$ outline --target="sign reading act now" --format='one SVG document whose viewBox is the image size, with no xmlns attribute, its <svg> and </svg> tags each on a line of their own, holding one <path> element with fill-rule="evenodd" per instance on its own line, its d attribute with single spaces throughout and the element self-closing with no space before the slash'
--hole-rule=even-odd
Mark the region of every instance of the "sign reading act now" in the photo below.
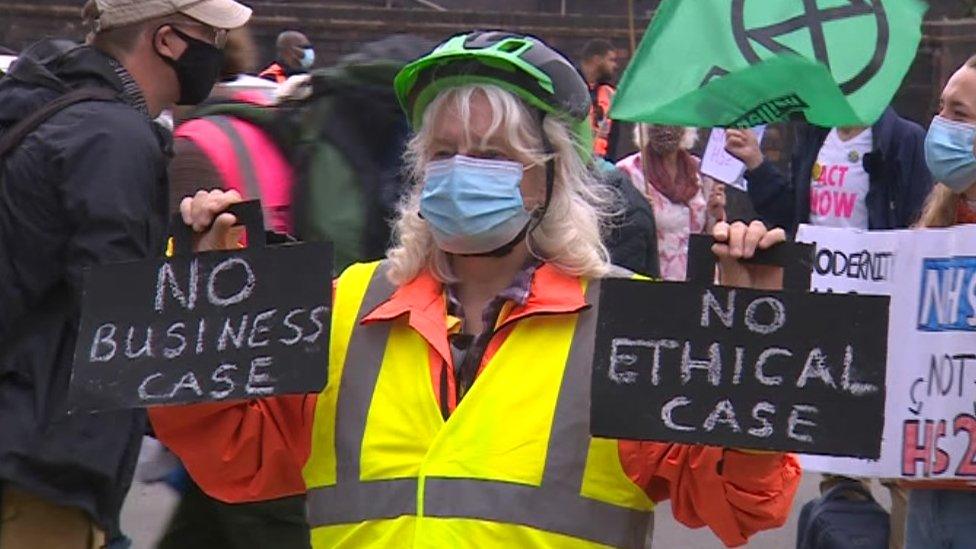
<svg viewBox="0 0 976 549">
<path fill-rule="evenodd" d="M 593 378 L 592 431 L 598 436 L 875 458 L 879 453 L 884 417 L 887 297 L 816 294 L 801 291 L 768 292 L 685 283 L 608 280 L 602 286 Z"/>
</svg>

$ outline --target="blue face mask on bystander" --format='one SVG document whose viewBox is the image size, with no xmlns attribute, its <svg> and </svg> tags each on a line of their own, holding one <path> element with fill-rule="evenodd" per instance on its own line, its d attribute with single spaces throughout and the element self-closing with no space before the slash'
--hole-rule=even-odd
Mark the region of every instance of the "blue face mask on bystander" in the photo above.
<svg viewBox="0 0 976 549">
<path fill-rule="evenodd" d="M 315 53 L 314 49 L 310 47 L 303 48 L 303 56 L 300 62 L 302 67 L 306 70 L 311 69 L 315 62 Z"/>
<path fill-rule="evenodd" d="M 510 244 L 527 226 L 531 217 L 524 207 L 520 186 L 523 175 L 522 163 L 512 161 L 479 159 L 458 155 L 449 159 L 432 161 L 426 166 L 424 186 L 421 196 L 420 212 L 429 225 L 438 247 L 445 252 L 463 255 L 486 254 Z"/>
<path fill-rule="evenodd" d="M 935 180 L 944 184 L 957 193 L 962 193 L 976 182 L 976 155 L 974 155 L 974 141 L 976 141 L 976 125 L 953 121 L 940 116 L 935 116 L 928 131 L 925 143 L 925 156 L 927 165 Z"/>
</svg>

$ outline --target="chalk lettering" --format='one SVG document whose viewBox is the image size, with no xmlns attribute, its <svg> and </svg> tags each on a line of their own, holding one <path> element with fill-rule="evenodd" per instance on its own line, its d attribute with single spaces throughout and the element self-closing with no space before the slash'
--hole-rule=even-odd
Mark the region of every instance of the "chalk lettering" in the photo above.
<svg viewBox="0 0 976 549">
<path fill-rule="evenodd" d="M 774 433 L 774 429 L 768 418 L 775 415 L 776 411 L 775 405 L 765 401 L 761 401 L 754 406 L 752 412 L 752 418 L 762 423 L 760 427 L 752 427 L 747 432 L 751 435 L 760 438 L 768 438 Z M 759 415 L 765 413 L 767 416 Z"/>
<path fill-rule="evenodd" d="M 195 350 L 198 355 L 203 353 L 204 349 L 204 335 L 206 327 L 205 319 L 200 319 L 197 332 L 197 341 Z"/>
<path fill-rule="evenodd" d="M 184 389 L 192 391 L 197 397 L 203 396 L 203 392 L 195 375 L 193 372 L 188 372 L 183 375 L 179 381 L 174 387 L 168 397 L 171 398 Z"/>
<path fill-rule="evenodd" d="M 677 396 L 669 401 L 662 407 L 661 414 L 662 421 L 667 428 L 677 431 L 691 432 L 696 430 L 694 426 L 685 425 L 677 423 L 673 418 L 673 412 L 675 408 L 688 405 L 692 402 L 687 397 L 681 396 Z"/>
<path fill-rule="evenodd" d="M 841 381 L 841 387 L 846 391 L 855 396 L 861 396 L 874 393 L 879 390 L 876 385 L 853 380 L 854 375 L 853 368 L 853 348 L 850 344 L 845 347 L 844 366 Z"/>
<path fill-rule="evenodd" d="M 811 378 L 818 378 L 826 385 L 836 389 L 836 385 L 832 377 L 826 364 L 826 358 L 820 348 L 813 348 L 810 352 L 805 362 L 803 370 L 800 375 L 796 384 L 797 388 L 802 388 L 806 386 L 807 380 Z"/>
<path fill-rule="evenodd" d="M 710 326 L 710 316 L 709 311 L 713 312 L 719 319 L 726 328 L 732 328 L 733 324 L 734 306 L 736 290 L 729 290 L 727 294 L 727 303 L 724 309 L 715 297 L 711 290 L 706 290 L 702 298 L 702 303 L 701 326 L 706 328 Z"/>
<path fill-rule="evenodd" d="M 96 330 L 90 350 L 90 362 L 110 362 L 114 357 L 117 350 L 117 345 L 114 339 L 117 329 L 115 325 L 111 323 L 107 323 L 102 325 Z M 107 349 L 101 349 L 104 345 Z"/>
<path fill-rule="evenodd" d="M 638 375 L 637 371 L 625 369 L 635 365 L 638 358 L 636 354 L 620 352 L 621 347 L 641 347 L 653 350 L 652 369 L 652 384 L 656 386 L 660 384 L 660 360 L 661 348 L 676 349 L 679 345 L 678 341 L 668 339 L 658 340 L 635 340 L 624 338 L 614 338 L 611 343 L 610 364 L 608 372 L 609 378 L 617 384 L 632 384 L 636 382 Z"/>
<path fill-rule="evenodd" d="M 783 381 L 783 376 L 766 376 L 764 368 L 769 359 L 775 356 L 793 357 L 793 353 L 787 349 L 777 348 L 775 347 L 764 350 L 757 359 L 755 367 L 755 378 L 762 384 L 768 386 L 774 386 L 781 385 Z"/>
<path fill-rule="evenodd" d="M 239 257 L 230 257 L 214 267 L 209 276 L 207 288 L 208 300 L 214 305 L 224 307 L 240 303 L 247 299 L 253 292 L 256 283 L 256 279 L 253 271 L 248 262 Z M 234 267 L 239 266 L 243 268 L 244 272 L 244 282 L 240 288 L 234 293 L 226 297 L 219 296 L 217 292 L 216 282 L 219 274 Z"/>
<path fill-rule="evenodd" d="M 234 391 L 235 385 L 230 373 L 237 370 L 236 366 L 232 364 L 222 364 L 212 374 L 211 379 L 216 383 L 223 385 L 222 389 L 213 388 L 209 394 L 212 399 L 220 400 L 226 398 Z"/>
<path fill-rule="evenodd" d="M 745 313 L 745 323 L 749 330 L 762 335 L 768 335 L 782 328 L 786 321 L 786 314 L 785 307 L 781 301 L 773 297 L 766 296 L 755 300 L 749 304 Z M 773 317 L 768 323 L 763 324 L 756 320 L 757 310 L 760 305 L 767 305 L 772 313 Z"/>
<path fill-rule="evenodd" d="M 740 385 L 742 375 L 744 360 L 744 351 L 745 351 L 743 347 L 735 347 L 735 359 L 733 381 L 733 385 Z"/>
<path fill-rule="evenodd" d="M 280 338 L 278 341 L 285 345 L 291 346 L 301 341 L 303 335 L 303 331 L 302 327 L 294 323 L 292 318 L 305 312 L 305 309 L 299 308 L 291 311 L 284 318 L 283 323 L 286 327 L 294 331 L 295 333 L 294 337 L 290 338 Z"/>
<path fill-rule="evenodd" d="M 253 396 L 265 396 L 273 393 L 275 379 L 265 370 L 272 365 L 272 357 L 257 357 L 252 360 L 245 390 L 248 395 Z"/>
<path fill-rule="evenodd" d="M 266 347 L 269 343 L 268 339 L 257 340 L 256 338 L 264 335 L 270 333 L 270 327 L 263 325 L 263 323 L 268 321 L 277 313 L 277 309 L 271 309 L 258 314 L 254 318 L 248 341 L 248 347 L 253 348 Z"/>
<path fill-rule="evenodd" d="M 714 409 L 705 420 L 703 426 L 705 430 L 709 432 L 713 431 L 717 424 L 725 424 L 729 426 L 733 432 L 737 433 L 741 432 L 741 428 L 737 420 L 734 409 L 730 400 L 726 399 L 717 403 Z"/>
<path fill-rule="evenodd" d="M 169 394 L 154 394 L 149 392 L 149 383 L 164 376 L 160 373 L 154 373 L 143 380 L 138 388 L 138 393 L 139 397 L 142 401 L 159 400 L 168 398 Z"/>
<path fill-rule="evenodd" d="M 323 332 L 324 324 L 322 318 L 324 314 L 328 311 L 328 307 L 320 306 L 312 310 L 309 316 L 310 320 L 316 326 L 316 331 L 303 339 L 308 343 L 314 343 Z"/>
<path fill-rule="evenodd" d="M 128 330 L 126 339 L 125 352 L 126 357 L 130 359 L 135 359 L 142 356 L 149 357 L 153 356 L 151 347 L 153 330 L 151 326 L 145 329 L 145 339 L 141 347 L 137 351 L 133 351 L 133 340 L 136 328 L 131 326 Z"/>
<path fill-rule="evenodd" d="M 707 380 L 714 386 L 718 386 L 721 381 L 721 365 L 720 345 L 717 343 L 712 343 L 709 347 L 709 359 L 695 359 L 691 358 L 691 342 L 689 341 L 684 343 L 681 365 L 681 374 L 682 384 L 685 385 L 690 382 L 692 374 L 692 370 L 703 370 L 707 372 Z"/>
<path fill-rule="evenodd" d="M 803 442 L 812 443 L 814 438 L 808 433 L 801 433 L 797 431 L 798 426 L 816 427 L 817 423 L 803 417 L 799 414 L 804 413 L 810 415 L 817 415 L 818 409 L 814 406 L 798 404 L 794 405 L 788 420 L 788 424 L 787 437 Z"/>
<path fill-rule="evenodd" d="M 165 346 L 163 350 L 163 356 L 168 359 L 178 358 L 184 351 L 187 345 L 187 341 L 181 332 L 185 328 L 185 324 L 182 322 L 176 322 L 169 327 L 166 332 L 167 340 L 172 339 L 176 340 L 178 342 L 176 347 Z"/>
<path fill-rule="evenodd" d="M 169 288 L 171 294 L 185 309 L 193 310 L 196 304 L 199 273 L 198 259 L 194 259 L 190 264 L 190 275 L 186 293 L 180 288 L 173 270 L 171 263 L 167 262 L 162 265 L 158 271 L 157 282 L 154 305 L 156 311 L 161 312 L 164 310 L 166 288 Z"/>
<path fill-rule="evenodd" d="M 227 318 L 222 329 L 217 345 L 218 352 L 226 350 L 229 339 L 238 350 L 243 346 L 248 318 L 248 314 L 244 314 L 241 319 L 239 327 L 236 333 L 231 323 L 231 319 Z"/>
</svg>

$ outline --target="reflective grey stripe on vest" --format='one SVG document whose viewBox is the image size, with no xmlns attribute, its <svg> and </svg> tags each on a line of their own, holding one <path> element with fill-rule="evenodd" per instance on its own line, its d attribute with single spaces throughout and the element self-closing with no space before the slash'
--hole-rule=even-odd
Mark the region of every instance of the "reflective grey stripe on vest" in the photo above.
<svg viewBox="0 0 976 549">
<path fill-rule="evenodd" d="M 250 151 L 239 132 L 234 128 L 231 117 L 217 115 L 204 118 L 219 128 L 229 139 L 238 165 L 238 169 L 244 182 L 248 199 L 261 199 L 262 195 L 255 168 L 251 158 Z M 269 216 L 265 216 L 265 228 L 269 228 Z"/>
<path fill-rule="evenodd" d="M 362 318 L 391 296 L 395 288 L 387 279 L 388 265 L 384 260 L 375 270 L 359 310 L 347 352 L 347 359 L 340 385 L 336 413 L 336 438 L 337 482 L 335 486 L 310 489 L 307 498 L 307 519 L 312 526 L 361 522 L 365 520 L 389 518 L 416 513 L 417 480 L 413 478 L 360 483 L 361 443 L 364 437 L 368 410 L 378 378 L 391 326 L 389 321 L 360 325 Z M 356 357 L 354 363 L 350 363 L 349 357 Z"/>
<path fill-rule="evenodd" d="M 426 477 L 424 493 L 424 516 L 445 518 L 470 518 L 522 525 L 616 547 L 643 548 L 652 514 L 634 510 L 580 496 L 590 440 L 589 431 L 589 395 L 600 281 L 592 281 L 585 297 L 592 307 L 579 314 L 556 406 L 541 486 L 472 479 Z M 356 326 L 347 356 L 358 356 L 355 370 L 345 369 L 340 387 L 336 442 L 338 476 L 336 486 L 311 489 L 309 493 L 309 523 L 313 527 L 416 514 L 416 493 L 409 499 L 406 492 L 416 489 L 416 479 L 400 479 L 382 482 L 358 482 L 361 447 L 371 395 L 376 385 L 390 323 L 379 323 L 371 326 Z M 363 307 L 367 312 L 366 303 L 374 292 L 375 275 Z M 385 288 L 375 292 L 389 297 L 392 290 Z M 356 394 L 342 394 L 351 386 Z M 369 328 L 378 328 L 367 335 L 361 333 Z M 384 339 L 380 339 L 380 328 L 385 326 Z M 351 420 L 352 425 L 343 425 L 343 419 Z M 360 379 L 347 382 L 352 376 Z"/>
</svg>

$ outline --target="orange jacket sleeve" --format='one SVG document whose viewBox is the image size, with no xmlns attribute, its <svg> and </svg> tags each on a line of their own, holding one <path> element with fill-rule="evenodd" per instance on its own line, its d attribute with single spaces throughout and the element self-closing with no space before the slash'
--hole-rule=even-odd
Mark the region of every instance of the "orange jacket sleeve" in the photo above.
<svg viewBox="0 0 976 549">
<path fill-rule="evenodd" d="M 191 477 L 209 495 L 224 502 L 235 503 L 266 500 L 304 493 L 305 487 L 301 472 L 310 452 L 312 425 L 317 395 L 289 395 L 245 402 L 158 407 L 148 411 L 158 439 L 180 457 Z"/>
<path fill-rule="evenodd" d="M 781 526 L 786 522 L 801 475 L 801 468 L 793 455 L 778 453 L 753 454 L 713 447 L 633 441 L 621 441 L 619 446 L 621 461 L 628 476 L 646 491 L 654 501 L 671 500 L 673 513 L 679 522 L 693 528 L 708 526 L 725 545 L 732 547 L 742 545 L 756 532 Z"/>
</svg>

